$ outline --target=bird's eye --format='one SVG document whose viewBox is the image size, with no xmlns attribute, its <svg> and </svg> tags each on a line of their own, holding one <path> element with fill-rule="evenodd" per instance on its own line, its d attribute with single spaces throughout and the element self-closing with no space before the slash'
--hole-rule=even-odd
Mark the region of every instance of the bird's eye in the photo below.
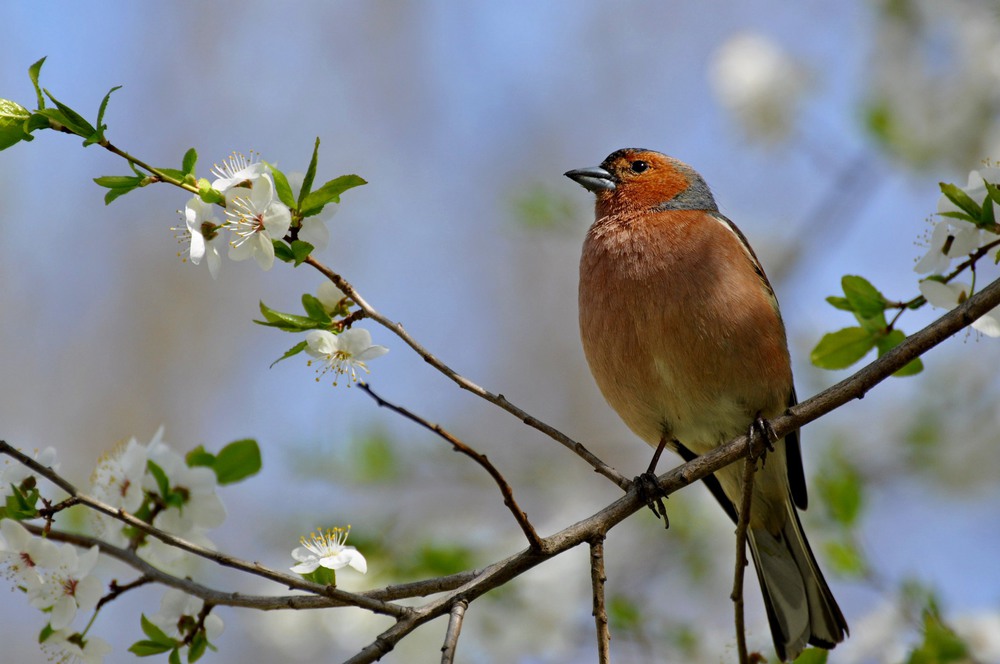
<svg viewBox="0 0 1000 664">
<path fill-rule="evenodd" d="M 645 161 L 639 160 L 631 162 L 631 170 L 635 173 L 641 173 L 645 171 L 649 168 L 649 164 Z"/>
</svg>

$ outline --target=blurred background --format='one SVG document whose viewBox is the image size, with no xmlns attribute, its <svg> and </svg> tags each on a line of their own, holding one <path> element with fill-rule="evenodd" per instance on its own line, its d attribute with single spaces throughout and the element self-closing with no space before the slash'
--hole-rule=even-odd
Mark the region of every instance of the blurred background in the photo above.
<svg viewBox="0 0 1000 664">
<path fill-rule="evenodd" d="M 7 3 L 1 24 L 0 96 L 33 107 L 28 65 L 47 55 L 41 85 L 93 120 L 104 92 L 120 83 L 105 117 L 111 142 L 154 165 L 177 168 L 188 146 L 200 152 L 199 177 L 234 151 L 254 150 L 287 172 L 305 170 L 314 139 L 322 138 L 318 180 L 356 172 L 370 184 L 345 193 L 322 259 L 453 368 L 574 437 L 628 477 L 645 469 L 650 453 L 607 408 L 590 377 L 577 336 L 577 261 L 593 198 L 561 174 L 627 146 L 655 148 L 691 163 L 711 185 L 722 210 L 742 228 L 764 263 L 782 303 L 801 399 L 849 375 L 812 368 L 808 353 L 823 334 L 855 322 L 826 303 L 845 274 L 863 274 L 893 300 L 918 295 L 913 263 L 924 252 L 940 181 L 963 183 L 984 158 L 1000 158 L 1000 5 L 987 0 L 871 0 L 733 3 L 479 2 Z M 369 558 L 368 576 L 340 573 L 341 588 L 363 589 L 480 566 L 523 549 L 523 539 L 486 473 L 421 429 L 378 407 L 361 391 L 318 381 L 302 356 L 268 366 L 301 338 L 252 324 L 260 300 L 288 312 L 321 283 L 317 272 L 280 263 L 270 272 L 225 260 L 219 279 L 180 259 L 173 231 L 187 195 L 169 186 L 147 187 L 105 206 L 94 176 L 128 173 L 121 159 L 66 135 L 44 132 L 0 154 L 0 437 L 23 449 L 57 447 L 65 475 L 84 486 L 99 455 L 130 436 L 146 442 L 162 424 L 166 440 L 181 451 L 254 436 L 264 451 L 261 475 L 219 491 L 230 518 L 210 535 L 220 550 L 282 569 L 299 538 L 315 527 L 352 524 L 351 541 Z M 832 653 L 829 662 L 896 662 L 921 640 L 921 610 L 931 600 L 982 661 L 1000 661 L 1000 461 L 996 341 L 963 333 L 925 356 L 926 371 L 915 378 L 893 379 L 803 431 L 805 463 L 813 485 L 805 526 L 851 627 L 851 639 Z M 671 497 L 669 532 L 644 511 L 612 531 L 606 546 L 614 656 L 617 662 L 732 661 L 732 526 L 702 487 Z M 449 429 L 496 463 L 541 534 L 550 534 L 614 501 L 621 492 L 562 447 L 451 384 L 385 330 L 365 325 L 392 352 L 371 363 L 370 382 L 382 395 Z M 587 554 L 582 548 L 532 571 L 470 607 L 457 653 L 461 662 L 595 662 Z M 390 623 L 354 610 L 260 613 L 221 607 L 226 627 L 211 662 L 340 661 L 367 644 Z M 162 591 L 146 586 L 105 607 L 91 631 L 114 644 L 110 662 L 132 661 L 126 647 L 141 637 L 138 614 L 157 611 Z M 0 604 L 3 661 L 45 661 L 33 638 L 45 620 L 13 591 Z M 424 625 L 383 662 L 437 662 L 445 623 Z M 755 580 L 747 576 L 749 646 L 774 655 Z M 197 578 L 221 588 L 280 595 L 284 589 L 204 565 Z M 899 326 L 913 332 L 940 314 L 927 308 L 905 314 Z M 115 563 L 103 564 L 103 579 L 134 577 Z"/>
</svg>

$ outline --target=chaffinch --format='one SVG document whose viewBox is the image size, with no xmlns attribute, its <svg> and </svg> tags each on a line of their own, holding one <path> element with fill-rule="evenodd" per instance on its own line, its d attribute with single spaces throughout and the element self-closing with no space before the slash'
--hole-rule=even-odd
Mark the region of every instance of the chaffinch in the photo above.
<svg viewBox="0 0 1000 664">
<path fill-rule="evenodd" d="M 796 402 L 785 332 L 776 297 L 756 256 L 741 231 L 720 212 L 704 179 L 687 164 L 649 149 L 621 149 L 608 156 L 599 167 L 568 171 L 566 175 L 596 195 L 596 220 L 586 235 L 580 266 L 579 311 L 582 343 L 590 369 L 605 399 L 635 434 L 656 448 L 663 443 L 688 461 L 746 432 L 758 418 L 774 418 Z M 809 644 L 831 649 L 848 634 L 848 626 L 819 568 L 802 529 L 797 510 L 806 508 L 807 496 L 797 431 L 778 441 L 755 476 L 747 538 L 757 572 L 777 654 L 782 661 L 795 657 Z M 705 484 L 735 522 L 742 495 L 741 464 L 735 463 L 705 478 Z"/>
</svg>

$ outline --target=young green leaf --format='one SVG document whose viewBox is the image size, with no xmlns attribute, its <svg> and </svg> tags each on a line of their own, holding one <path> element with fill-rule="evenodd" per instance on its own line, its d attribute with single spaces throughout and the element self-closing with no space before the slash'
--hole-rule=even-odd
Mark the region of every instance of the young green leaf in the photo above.
<svg viewBox="0 0 1000 664">
<path fill-rule="evenodd" d="M 846 298 L 851 305 L 851 309 L 864 318 L 871 318 L 883 312 L 887 303 L 886 299 L 872 284 L 862 277 L 854 275 L 847 275 L 842 278 L 842 285 Z"/>
<path fill-rule="evenodd" d="M 89 122 L 78 113 L 69 107 L 57 100 L 46 88 L 42 90 L 57 107 L 66 121 L 65 126 L 78 135 L 87 138 L 95 134 L 96 130 Z"/>
<path fill-rule="evenodd" d="M 182 664 L 180 655 L 180 651 L 179 647 L 175 647 L 171 652 L 168 658 L 168 664 Z"/>
<path fill-rule="evenodd" d="M 188 663 L 193 664 L 199 660 L 204 654 L 208 645 L 208 641 L 204 631 L 200 630 L 194 635 L 189 646 L 188 655 Z"/>
<path fill-rule="evenodd" d="M 281 240 L 272 239 L 276 258 L 284 262 L 291 262 L 295 260 L 295 256 L 291 248 L 287 243 Z"/>
<path fill-rule="evenodd" d="M 816 484 L 824 505 L 832 519 L 839 524 L 845 526 L 853 526 L 861 513 L 864 487 L 860 473 L 853 463 L 842 453 L 834 451 L 824 465 L 824 472 L 816 478 Z"/>
<path fill-rule="evenodd" d="M 323 327 L 311 319 L 303 316 L 279 312 L 268 307 L 261 300 L 260 305 L 260 311 L 265 316 L 265 321 L 261 321 L 255 320 L 256 323 L 267 326 L 274 327 L 287 331 L 296 332 Z"/>
<path fill-rule="evenodd" d="M 198 156 L 196 150 L 192 147 L 185 152 L 182 162 L 182 169 L 185 175 L 189 175 L 194 176 Z"/>
<path fill-rule="evenodd" d="M 290 247 L 294 258 L 294 266 L 297 266 L 306 260 L 313 250 L 314 246 L 307 242 L 300 240 L 293 240 Z"/>
<path fill-rule="evenodd" d="M 39 110 L 45 108 L 45 103 L 43 94 L 39 84 L 39 77 L 41 69 L 47 57 L 46 55 L 34 63 L 29 67 L 29 77 L 36 92 L 37 100 L 37 105 Z"/>
<path fill-rule="evenodd" d="M 147 460 L 147 468 L 157 484 L 158 492 L 162 499 L 167 499 L 170 493 L 169 479 L 161 467 L 152 460 Z"/>
<path fill-rule="evenodd" d="M 848 299 L 844 297 L 834 296 L 827 296 L 826 301 L 837 309 L 848 311 L 854 311 L 854 310 Z"/>
<path fill-rule="evenodd" d="M 794 660 L 792 664 L 826 664 L 828 657 L 829 651 L 818 648 L 807 648 Z"/>
<path fill-rule="evenodd" d="M 11 484 L 11 494 L 6 497 L 4 507 L 4 517 L 16 520 L 23 520 L 32 519 L 38 516 L 38 511 L 36 507 L 40 494 L 37 488 L 28 489 L 25 493 L 21 488 Z"/>
<path fill-rule="evenodd" d="M 301 341 L 287 351 L 279 358 L 270 364 L 269 368 L 271 368 L 280 361 L 287 359 L 302 352 L 308 345 L 306 341 Z"/>
<path fill-rule="evenodd" d="M 877 340 L 878 356 L 880 357 L 890 350 L 904 341 L 907 336 L 900 330 L 894 329 L 887 334 L 881 337 Z M 923 369 L 923 365 L 920 357 L 916 358 L 894 373 L 893 376 L 898 377 L 904 377 L 919 374 Z"/>
<path fill-rule="evenodd" d="M 844 369 L 854 364 L 865 356 L 875 346 L 875 340 L 871 332 L 860 327 L 850 327 L 826 334 L 811 352 L 811 361 L 815 366 L 826 369 Z"/>
<path fill-rule="evenodd" d="M 334 570 L 320 566 L 313 571 L 302 575 L 305 580 L 321 585 L 328 586 L 336 586 L 336 575 Z"/>
<path fill-rule="evenodd" d="M 174 649 L 174 645 L 162 644 L 152 640 L 141 640 L 131 645 L 127 650 L 139 657 L 145 657 L 160 654 Z"/>
<path fill-rule="evenodd" d="M 214 465 L 216 459 L 215 455 L 208 452 L 204 449 L 203 445 L 199 445 L 190 451 L 185 455 L 185 461 L 188 467 L 206 466 L 210 467 Z"/>
<path fill-rule="evenodd" d="M 321 302 L 314 296 L 308 293 L 302 295 L 302 305 L 308 317 L 313 320 L 328 326 L 332 321 L 325 308 Z"/>
<path fill-rule="evenodd" d="M 300 211 L 305 218 L 319 213 L 325 205 L 331 202 L 339 203 L 341 194 L 349 189 L 366 184 L 365 180 L 354 174 L 341 176 L 324 184 L 321 188 L 308 194 L 302 201 L 300 205 Z"/>
<path fill-rule="evenodd" d="M 318 159 L 318 151 L 320 143 L 319 136 L 315 141 L 314 148 L 310 162 L 304 177 L 301 189 L 298 196 L 297 207 L 301 208 L 304 200 L 311 193 L 317 167 Z"/>
<path fill-rule="evenodd" d="M 48 622 L 42 629 L 39 634 L 38 641 L 39 643 L 43 643 L 55 633 L 55 631 Z"/>
<path fill-rule="evenodd" d="M 121 85 L 111 88 L 102 101 L 99 108 L 99 112 L 97 118 L 97 141 L 98 143 L 104 139 L 104 131 L 107 127 L 107 125 L 103 124 L 103 120 L 111 94 L 122 87 Z"/>
<path fill-rule="evenodd" d="M 173 647 L 176 643 L 174 639 L 167 635 L 164 631 L 151 621 L 143 614 L 141 614 L 141 628 L 143 632 L 151 641 Z"/>
<path fill-rule="evenodd" d="M 225 205 L 225 197 L 223 193 L 213 188 L 207 179 L 200 178 L 197 183 L 199 189 L 198 194 L 203 202 L 211 204 L 220 204 Z"/>
<path fill-rule="evenodd" d="M 32 140 L 31 135 L 24 130 L 26 121 L 31 117 L 31 113 L 26 109 L 15 102 L 5 99 L 0 99 L 0 150 L 5 149 L 23 140 Z"/>
<path fill-rule="evenodd" d="M 224 447 L 218 454 L 212 467 L 216 474 L 218 483 L 222 485 L 234 483 L 260 472 L 262 464 L 259 446 L 254 439 L 245 439 L 232 442 Z"/>
<path fill-rule="evenodd" d="M 94 178 L 94 182 L 98 185 L 109 189 L 105 196 L 105 204 L 107 205 L 117 198 L 130 192 L 143 185 L 146 178 L 138 176 L 101 176 L 103 177 Z"/>
<path fill-rule="evenodd" d="M 297 209 L 296 202 L 285 174 L 272 164 L 267 164 L 271 169 L 275 187 L 279 200 L 291 209 Z"/>
<path fill-rule="evenodd" d="M 994 226 L 996 222 L 993 201 L 991 195 L 988 193 L 982 204 L 983 213 L 979 221 L 978 225 L 984 228 L 990 228 Z"/>
<path fill-rule="evenodd" d="M 956 185 L 948 183 L 940 182 L 939 186 L 943 194 L 960 209 L 966 213 L 976 221 L 982 216 L 982 209 L 966 192 Z"/>
<path fill-rule="evenodd" d="M 162 174 L 175 179 L 179 181 L 184 181 L 187 174 L 182 170 L 178 169 L 168 168 L 163 167 L 159 167 L 156 169 L 162 173 Z"/>
</svg>

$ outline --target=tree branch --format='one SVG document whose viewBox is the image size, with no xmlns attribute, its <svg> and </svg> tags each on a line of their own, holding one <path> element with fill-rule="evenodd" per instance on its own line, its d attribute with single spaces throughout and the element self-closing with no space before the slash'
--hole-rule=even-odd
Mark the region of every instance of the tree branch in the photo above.
<svg viewBox="0 0 1000 664">
<path fill-rule="evenodd" d="M 591 579 L 593 600 L 593 613 L 596 627 L 598 660 L 599 664 L 610 664 L 610 636 L 605 599 L 605 583 L 607 579 L 604 558 L 604 536 L 596 536 L 590 542 Z"/>
<path fill-rule="evenodd" d="M 541 541 L 536 531 L 529 521 L 526 514 L 521 509 L 514 498 L 512 488 L 503 476 L 489 460 L 486 456 L 477 452 L 437 424 L 433 424 L 405 408 L 387 401 L 374 392 L 366 382 L 360 380 L 357 385 L 373 398 L 380 407 L 385 407 L 431 431 L 451 444 L 454 450 L 471 458 L 488 472 L 498 486 L 504 499 L 504 504 L 508 507 L 532 548 L 541 549 Z"/>
<path fill-rule="evenodd" d="M 441 664 L 453 664 L 458 640 L 464 620 L 465 613 L 468 607 L 468 602 L 464 600 L 459 600 L 454 603 L 450 612 L 450 617 L 444 643 L 442 647 L 442 653 Z"/>
<path fill-rule="evenodd" d="M 734 604 L 734 619 L 736 634 L 738 656 L 740 664 L 748 664 L 749 660 L 746 643 L 744 615 L 744 575 L 747 564 L 746 550 L 747 542 L 747 530 L 750 518 L 754 480 L 756 469 L 756 457 L 751 454 L 744 459 L 744 467 L 742 479 L 742 485 L 743 489 L 736 532 L 736 558 L 733 588 L 731 594 L 731 599 Z"/>
</svg>

